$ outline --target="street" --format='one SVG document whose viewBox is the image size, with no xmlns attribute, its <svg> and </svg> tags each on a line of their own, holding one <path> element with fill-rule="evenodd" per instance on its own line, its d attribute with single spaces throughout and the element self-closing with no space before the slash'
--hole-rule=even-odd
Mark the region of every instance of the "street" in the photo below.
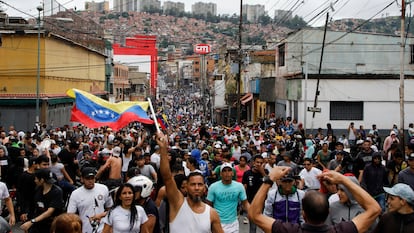
<svg viewBox="0 0 414 233">
<path fill-rule="evenodd" d="M 240 229 L 240 233 L 249 233 L 249 224 L 243 224 L 243 217 L 239 217 Z M 12 228 L 12 232 L 15 233 L 23 233 L 25 232 L 18 227 L 20 227 L 20 223 L 18 224 L 17 224 Z M 257 230 L 258 233 L 262 231 Z"/>
</svg>

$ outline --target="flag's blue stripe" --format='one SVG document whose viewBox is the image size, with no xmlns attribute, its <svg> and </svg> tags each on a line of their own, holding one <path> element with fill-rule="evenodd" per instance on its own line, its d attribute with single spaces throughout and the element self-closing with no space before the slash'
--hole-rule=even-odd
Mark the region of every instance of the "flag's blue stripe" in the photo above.
<svg viewBox="0 0 414 233">
<path fill-rule="evenodd" d="M 81 94 L 76 92 L 76 104 L 77 108 L 92 119 L 99 122 L 115 122 L 119 119 L 120 115 L 116 112 L 108 108 L 102 106 L 92 101 L 88 98 Z"/>
<path fill-rule="evenodd" d="M 77 108 L 92 119 L 98 122 L 117 122 L 121 115 L 126 112 L 131 112 L 142 118 L 148 118 L 147 113 L 140 107 L 142 106 L 136 105 L 132 106 L 126 110 L 122 113 L 118 113 L 109 108 L 105 107 L 101 105 L 97 104 L 85 96 L 80 93 L 76 92 L 76 104 Z"/>
<path fill-rule="evenodd" d="M 124 111 L 127 112 L 131 112 L 139 116 L 140 117 L 144 118 L 148 118 L 148 116 L 147 112 L 143 110 L 141 106 L 137 105 L 135 105 L 131 107 Z"/>
</svg>

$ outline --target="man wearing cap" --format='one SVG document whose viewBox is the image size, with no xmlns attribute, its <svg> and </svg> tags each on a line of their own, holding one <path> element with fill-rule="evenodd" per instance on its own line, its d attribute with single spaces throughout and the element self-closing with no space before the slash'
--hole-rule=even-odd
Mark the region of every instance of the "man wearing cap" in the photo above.
<svg viewBox="0 0 414 233">
<path fill-rule="evenodd" d="M 399 172 L 398 177 L 398 183 L 404 183 L 408 185 L 413 189 L 414 189 L 414 151 L 411 151 L 411 153 L 409 153 L 407 163 L 408 163 L 408 167 L 403 170 Z M 410 145 L 408 148 L 410 149 Z"/>
<path fill-rule="evenodd" d="M 112 156 L 106 160 L 105 164 L 100 167 L 96 175 L 97 178 L 100 178 L 103 172 L 107 170 L 109 170 L 109 174 L 108 179 L 104 181 L 105 184 L 110 190 L 121 185 L 122 183 L 122 177 L 121 173 L 122 165 L 122 159 L 120 158 L 121 152 L 121 148 L 117 146 L 118 147 L 114 147 L 112 152 Z"/>
<path fill-rule="evenodd" d="M 57 186 L 53 184 L 57 181 L 53 177 L 53 173 L 49 169 L 39 169 L 35 171 L 35 182 L 38 188 L 35 192 L 32 200 L 35 204 L 34 209 L 29 211 L 28 217 L 29 221 L 27 221 L 21 225 L 21 229 L 28 231 L 30 228 L 30 232 L 49 232 L 53 219 L 61 213 L 64 206 L 63 197 L 63 191 Z"/>
<path fill-rule="evenodd" d="M 293 173 L 289 173 L 288 175 L 284 176 L 279 180 L 277 188 L 274 188 L 269 191 L 266 199 L 263 213 L 267 216 L 277 219 L 283 222 L 297 223 L 299 224 L 304 222 L 303 218 L 301 215 L 301 201 L 306 193 L 295 186 L 296 180 L 300 180 L 300 176 L 294 176 Z"/>
<path fill-rule="evenodd" d="M 406 184 L 399 183 L 390 188 L 384 187 L 384 191 L 388 194 L 387 205 L 388 203 L 388 212 L 382 216 L 373 233 L 387 233 L 391 232 L 406 233 L 412 233 L 414 229 L 414 191 Z"/>
<path fill-rule="evenodd" d="M 89 167 L 84 167 L 81 172 L 81 181 L 83 185 L 71 193 L 67 208 L 67 213 L 77 213 L 80 217 L 82 221 L 82 233 L 91 233 L 97 230 L 97 232 L 101 232 L 103 228 L 103 224 L 100 224 L 100 220 L 106 215 L 106 211 L 113 205 L 113 201 L 109 194 L 108 188 L 104 184 L 95 183 L 95 178 L 96 172 L 95 168 Z"/>
<path fill-rule="evenodd" d="M 217 211 L 220 217 L 221 223 L 223 230 L 227 233 L 239 233 L 239 224 L 237 218 L 237 206 L 240 201 L 244 210 L 248 211 L 249 207 L 249 203 L 247 199 L 246 191 L 241 183 L 233 181 L 233 169 L 230 163 L 223 163 L 220 168 L 221 180 L 217 181 L 210 186 L 208 192 L 207 199 L 207 203 L 214 207 Z"/>
</svg>

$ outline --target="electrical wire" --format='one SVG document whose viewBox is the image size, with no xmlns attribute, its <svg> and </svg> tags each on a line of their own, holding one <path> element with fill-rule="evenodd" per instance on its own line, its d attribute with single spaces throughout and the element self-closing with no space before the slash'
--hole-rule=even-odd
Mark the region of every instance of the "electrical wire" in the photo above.
<svg viewBox="0 0 414 233">
<path fill-rule="evenodd" d="M 364 21 L 360 24 L 355 27 L 349 31 L 345 32 L 344 34 L 333 40 L 326 43 L 325 46 L 326 47 L 333 44 L 346 36 L 351 33 L 362 27 L 364 25 L 369 22 L 375 17 L 379 14 L 384 11 L 390 7 L 394 4 L 394 1 L 393 1 L 387 5 L 382 9 L 376 13 L 368 19 Z M 303 57 L 321 49 L 322 49 L 322 47 L 318 47 L 309 51 L 302 55 L 300 56 Z M 291 58 L 286 58 L 289 59 L 298 59 L 295 57 Z"/>
</svg>

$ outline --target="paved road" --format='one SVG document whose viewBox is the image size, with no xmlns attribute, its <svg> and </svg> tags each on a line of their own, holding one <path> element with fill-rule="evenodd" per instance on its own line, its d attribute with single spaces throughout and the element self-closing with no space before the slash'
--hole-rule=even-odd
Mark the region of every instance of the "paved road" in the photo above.
<svg viewBox="0 0 414 233">
<path fill-rule="evenodd" d="M 243 222 L 243 218 L 241 217 L 239 217 L 240 228 L 240 232 L 238 233 L 249 233 L 249 224 L 244 224 Z M 13 227 L 12 232 L 15 233 L 24 233 L 24 231 L 19 228 L 20 224 L 20 223 L 18 224 L 17 225 Z M 262 232 L 258 230 L 257 230 L 257 233 Z"/>
</svg>

